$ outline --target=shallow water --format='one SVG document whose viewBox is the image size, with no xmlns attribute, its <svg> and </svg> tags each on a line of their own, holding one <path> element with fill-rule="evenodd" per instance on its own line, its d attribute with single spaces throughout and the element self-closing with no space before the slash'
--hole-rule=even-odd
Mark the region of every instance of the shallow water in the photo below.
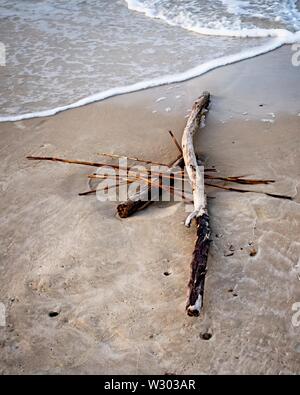
<svg viewBox="0 0 300 395">
<path fill-rule="evenodd" d="M 62 0 L 29 0 L 25 2 L 21 0 L 0 0 L 0 40 L 6 45 L 6 67 L 0 67 L 0 120 L 13 120 L 12 115 L 29 113 L 28 117 L 42 111 L 64 107 L 81 99 L 97 94 L 94 98 L 78 103 L 80 105 L 119 93 L 168 82 L 183 80 L 202 73 L 216 66 L 218 62 L 190 73 L 174 78 L 174 74 L 179 74 L 224 56 L 249 52 L 249 57 L 280 46 L 282 42 L 275 42 L 261 50 L 254 52 L 256 48 L 270 42 L 270 38 L 265 38 L 269 33 L 275 37 L 277 33 L 260 29 L 286 29 L 293 31 L 299 30 L 300 18 L 293 1 L 284 1 L 278 2 L 257 0 L 253 2 L 226 0 L 209 2 L 198 0 L 173 1 L 167 0 L 124 1 L 120 0 L 76 0 L 69 2 Z M 251 38 L 229 37 L 228 29 L 234 29 L 236 36 L 246 28 L 255 36 Z M 135 88 L 127 89 L 123 88 L 141 82 L 146 82 Z M 211 36 L 207 29 L 216 29 Z M 164 76 L 160 82 L 153 81 Z"/>
</svg>

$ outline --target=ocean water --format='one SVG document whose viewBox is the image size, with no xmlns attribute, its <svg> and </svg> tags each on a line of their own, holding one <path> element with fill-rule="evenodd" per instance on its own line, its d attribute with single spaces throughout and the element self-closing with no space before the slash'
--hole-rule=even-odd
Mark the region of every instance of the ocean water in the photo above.
<svg viewBox="0 0 300 395">
<path fill-rule="evenodd" d="M 300 13 L 295 0 L 274 1 L 265 0 L 126 0 L 0 0 L 0 40 L 6 47 L 6 67 L 0 66 L 0 121 L 11 121 L 38 116 L 51 115 L 68 108 L 72 108 L 115 95 L 188 79 L 202 74 L 217 67 L 268 52 L 288 43 L 300 42 Z"/>
</svg>

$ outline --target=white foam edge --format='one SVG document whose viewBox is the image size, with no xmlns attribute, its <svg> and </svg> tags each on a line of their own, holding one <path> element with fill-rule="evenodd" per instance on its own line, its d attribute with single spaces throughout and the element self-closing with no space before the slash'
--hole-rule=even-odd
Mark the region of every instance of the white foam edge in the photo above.
<svg viewBox="0 0 300 395">
<path fill-rule="evenodd" d="M 13 115 L 0 115 L 0 122 L 14 122 L 34 118 L 53 116 L 57 113 L 76 108 L 112 97 L 135 92 L 164 85 L 186 81 L 193 78 L 198 77 L 216 68 L 231 64 L 267 53 L 276 49 L 286 44 L 291 44 L 300 41 L 300 32 L 294 33 L 287 32 L 290 34 L 288 35 L 283 35 L 271 40 L 263 45 L 251 48 L 236 54 L 220 57 L 190 69 L 184 72 L 168 75 L 145 81 L 143 81 L 130 85 L 112 88 L 83 98 L 73 103 L 66 105 L 46 110 L 28 113 Z"/>
<path fill-rule="evenodd" d="M 172 26 L 177 26 L 189 31 L 190 31 L 204 35 L 217 36 L 227 37 L 248 38 L 286 37 L 295 35 L 295 34 L 285 29 L 268 29 L 258 28 L 246 29 L 232 30 L 224 28 L 225 29 L 216 29 L 203 27 L 187 22 L 180 21 L 180 23 L 175 21 L 170 20 L 167 16 L 161 13 L 157 14 L 150 8 L 144 6 L 140 4 L 139 0 L 124 0 L 127 4 L 128 9 L 134 11 L 141 13 L 150 18 L 163 20 L 163 21 Z"/>
</svg>

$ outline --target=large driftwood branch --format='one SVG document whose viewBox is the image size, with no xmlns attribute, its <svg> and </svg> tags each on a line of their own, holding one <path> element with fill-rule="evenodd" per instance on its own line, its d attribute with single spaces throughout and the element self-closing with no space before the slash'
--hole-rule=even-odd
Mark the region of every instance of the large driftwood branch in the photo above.
<svg viewBox="0 0 300 395">
<path fill-rule="evenodd" d="M 194 148 L 193 137 L 196 132 L 200 129 L 203 118 L 208 110 L 210 99 L 210 93 L 204 92 L 202 96 L 195 102 L 191 113 L 188 119 L 182 138 L 182 143 L 183 157 L 192 188 L 193 193 L 194 207 L 193 212 L 186 218 L 186 226 L 190 226 L 192 220 L 195 218 L 197 225 L 197 239 L 191 264 L 191 275 L 188 287 L 188 297 L 186 309 L 189 316 L 199 316 L 203 303 L 204 287 L 210 238 L 210 233 L 209 218 L 207 208 L 207 200 L 204 188 L 204 169 L 201 162 L 197 161 Z"/>
<path fill-rule="evenodd" d="M 194 200 L 194 211 L 187 217 L 186 224 L 189 227 L 193 218 L 199 217 L 206 212 L 206 198 L 204 188 L 204 168 L 199 160 L 197 160 L 194 148 L 193 137 L 196 131 L 200 129 L 203 118 L 208 110 L 210 99 L 210 95 L 208 92 L 204 92 L 202 96 L 194 103 L 192 111 L 188 119 L 182 138 L 182 144 L 183 156 L 187 172 L 191 183 Z"/>
</svg>

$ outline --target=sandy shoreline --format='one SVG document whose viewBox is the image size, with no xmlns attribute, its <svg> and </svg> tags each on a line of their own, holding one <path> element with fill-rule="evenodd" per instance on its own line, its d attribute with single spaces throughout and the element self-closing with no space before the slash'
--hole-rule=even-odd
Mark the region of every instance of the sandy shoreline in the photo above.
<svg viewBox="0 0 300 395">
<path fill-rule="evenodd" d="M 50 117 L 0 125 L 2 161 L 0 167 L 1 226 L 0 300 L 7 308 L 7 326 L 0 329 L 0 373 L 72 373 L 131 374 L 270 373 L 277 374 L 300 373 L 300 328 L 292 326 L 293 304 L 300 301 L 299 277 L 300 233 L 300 168 L 299 157 L 300 135 L 300 69 L 291 65 L 292 48 L 287 46 L 269 54 L 219 69 L 187 82 L 117 97 Z M 98 152 L 112 152 L 167 162 L 178 154 L 166 131 L 171 130 L 180 138 L 185 122 L 185 117 L 194 100 L 204 90 L 212 91 L 213 99 L 206 126 L 197 139 L 198 150 L 208 166 L 214 165 L 222 175 L 250 174 L 259 177 L 275 178 L 277 182 L 263 190 L 294 196 L 294 201 L 284 201 L 254 194 L 240 194 L 210 191 L 209 209 L 211 214 L 213 234 L 206 287 L 204 315 L 199 319 L 190 319 L 184 312 L 186 286 L 195 235 L 195 228 L 187 229 L 182 225 L 185 215 L 182 203 L 166 207 L 156 205 L 125 221 L 115 218 L 115 203 L 98 203 L 94 196 L 80 197 L 76 194 L 87 189 L 86 175 L 91 170 L 80 166 L 28 162 L 25 155 L 49 155 L 88 160 L 99 160 Z M 209 332 L 213 335 L 209 341 L 201 340 L 199 334 Z M 47 315 L 55 309 L 60 314 L 53 319 Z M 225 256 L 232 244 L 235 250 L 233 256 Z M 259 252 L 254 258 L 248 254 L 253 247 Z M 171 276 L 162 275 L 168 270 Z"/>
</svg>

